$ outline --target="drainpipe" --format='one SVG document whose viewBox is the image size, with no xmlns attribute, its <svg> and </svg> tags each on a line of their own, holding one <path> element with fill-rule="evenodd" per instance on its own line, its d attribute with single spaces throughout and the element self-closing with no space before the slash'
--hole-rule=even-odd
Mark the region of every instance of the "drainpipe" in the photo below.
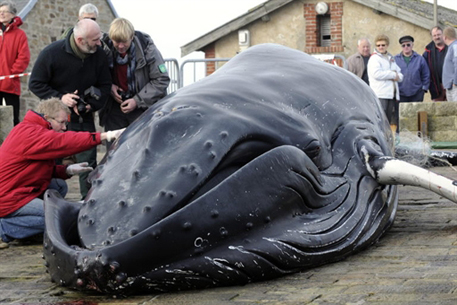
<svg viewBox="0 0 457 305">
<path fill-rule="evenodd" d="M 437 12 L 437 0 L 434 0 L 434 26 L 437 26 L 438 25 Z"/>
</svg>

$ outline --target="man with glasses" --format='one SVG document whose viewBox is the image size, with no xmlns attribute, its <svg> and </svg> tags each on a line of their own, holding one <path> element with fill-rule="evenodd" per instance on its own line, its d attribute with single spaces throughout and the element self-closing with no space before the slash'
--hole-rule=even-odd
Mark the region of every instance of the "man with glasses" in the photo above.
<svg viewBox="0 0 457 305">
<path fill-rule="evenodd" d="M 98 17 L 99 13 L 98 8 L 94 5 L 90 3 L 86 3 L 80 7 L 78 16 L 78 20 L 90 19 L 94 21 L 96 21 Z M 70 27 L 62 34 L 60 38 L 64 40 L 67 35 L 71 31 L 72 27 Z"/>
<path fill-rule="evenodd" d="M 29 109 L 23 121 L 14 127 L 0 147 L 0 249 L 7 248 L 9 242 L 15 239 L 24 239 L 44 232 L 44 219 L 43 196 L 46 189 L 56 189 L 64 198 L 67 192 L 67 186 L 64 180 L 76 174 L 87 173 L 93 169 L 86 163 L 80 163 L 69 165 L 56 165 L 55 159 L 80 152 L 99 145 L 104 139 L 110 141 L 119 137 L 123 130 L 119 130 L 101 133 L 97 132 L 65 132 L 67 124 L 67 118 L 70 111 L 68 107 L 61 102 L 58 97 L 40 102 L 36 112 Z"/>
<path fill-rule="evenodd" d="M 425 51 L 423 54 L 423 56 L 426 61 L 430 71 L 430 81 L 429 90 L 431 97 L 432 101 L 446 101 L 446 93 L 442 83 L 442 74 L 444 61 L 448 48 L 443 39 L 443 30 L 440 26 L 436 26 L 431 29 L 430 33 L 433 40 L 425 47 Z"/>
<path fill-rule="evenodd" d="M 79 20 L 88 19 L 92 19 L 94 22 L 98 18 L 99 12 L 96 6 L 90 3 L 88 3 L 81 6 L 79 12 Z"/>
<path fill-rule="evenodd" d="M 51 97 L 58 97 L 67 106 L 71 109 L 69 129 L 73 131 L 86 131 L 95 132 L 94 113 L 104 106 L 110 93 L 111 79 L 107 58 L 100 46 L 101 31 L 99 25 L 91 19 L 83 19 L 70 31 L 65 39 L 54 42 L 41 51 L 34 65 L 29 82 L 29 89 L 41 99 L 47 99 Z M 77 162 L 88 162 L 90 167 L 96 167 L 97 158 L 96 148 L 94 147 L 87 151 L 81 152 L 75 156 Z M 80 179 L 80 188 L 82 199 L 86 197 L 89 187 L 86 182 L 88 174 L 81 174 Z M 101 94 L 94 96 L 86 96 L 85 92 L 91 92 L 92 88 Z"/>
<path fill-rule="evenodd" d="M 16 16 L 17 10 L 14 4 L 9 1 L 0 1 L 0 8 L 0 76 L 5 76 L 23 73 L 26 69 L 30 60 L 30 53 L 26 34 L 23 30 L 19 28 L 23 23 L 20 17 Z M 20 103 L 21 86 L 19 77 L 14 78 L 7 78 L 0 81 L 0 106 L 2 105 L 2 101 L 5 100 L 6 105 L 11 105 L 13 108 L 13 122 L 15 126 L 19 123 Z"/>
<path fill-rule="evenodd" d="M 398 111 L 398 100 L 400 99 L 398 83 L 403 80 L 403 75 L 400 68 L 396 63 L 393 56 L 388 51 L 389 43 L 390 41 L 388 36 L 382 34 L 375 37 L 375 50 L 368 62 L 368 73 L 370 86 L 378 98 L 390 124 L 393 136 L 395 136 L 398 124 L 396 111 Z"/>
<path fill-rule="evenodd" d="M 400 38 L 399 40 L 402 50 L 400 53 L 395 56 L 395 62 L 400 68 L 404 77 L 402 82 L 399 83 L 400 97 L 400 103 L 413 102 L 422 102 L 424 98 L 424 94 L 428 90 L 430 82 L 430 71 L 424 58 L 413 50 L 414 44 L 414 37 L 407 35 Z M 398 123 L 399 121 L 399 109 L 396 112 Z M 395 133 L 399 134 L 399 124 Z M 399 103 L 395 104 L 399 108 Z"/>
</svg>

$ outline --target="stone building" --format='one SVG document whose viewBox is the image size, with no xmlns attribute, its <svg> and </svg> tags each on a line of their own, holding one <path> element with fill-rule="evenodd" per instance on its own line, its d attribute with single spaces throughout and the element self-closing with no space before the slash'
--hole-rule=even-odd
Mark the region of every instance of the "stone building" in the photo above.
<svg viewBox="0 0 457 305">
<path fill-rule="evenodd" d="M 42 49 L 51 43 L 59 39 L 62 33 L 68 28 L 73 26 L 78 20 L 79 9 L 83 4 L 90 3 L 94 4 L 99 9 L 99 16 L 97 20 L 101 27 L 102 31 L 108 31 L 109 25 L 114 18 L 118 17 L 113 5 L 110 0 L 74 0 L 70 1 L 66 0 L 12 0 L 16 5 L 18 11 L 17 15 L 21 17 L 24 23 L 21 27 L 27 34 L 29 46 L 31 54 L 31 60 L 29 66 L 25 72 L 30 72 L 39 53 Z M 20 118 L 22 119 L 28 109 L 33 109 L 39 100 L 35 95 L 28 90 L 28 77 L 22 77 L 21 82 L 21 109 Z"/>
<path fill-rule="evenodd" d="M 410 35 L 415 38 L 415 51 L 422 54 L 426 45 L 431 41 L 429 30 L 434 26 L 433 17 L 433 4 L 418 0 L 333 0 L 329 1 L 307 0 L 269 0 L 253 8 L 246 13 L 207 33 L 181 47 L 181 55 L 184 56 L 195 51 L 203 51 L 206 58 L 231 58 L 246 47 L 263 43 L 277 43 L 312 54 L 331 53 L 348 57 L 357 51 L 357 39 L 365 37 L 372 41 L 376 35 L 383 33 L 388 35 L 391 41 L 389 49 L 390 54 L 398 54 L 401 50 L 398 40 L 401 36 Z M 457 25 L 457 12 L 443 7 L 439 7 L 438 21 L 442 26 L 451 25 Z M 209 67 L 208 73 L 212 72 Z"/>
</svg>

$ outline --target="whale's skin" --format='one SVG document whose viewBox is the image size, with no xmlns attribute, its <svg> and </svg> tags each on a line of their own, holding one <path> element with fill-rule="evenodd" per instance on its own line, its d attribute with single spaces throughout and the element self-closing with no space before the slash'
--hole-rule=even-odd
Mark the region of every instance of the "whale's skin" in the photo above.
<svg viewBox="0 0 457 305">
<path fill-rule="evenodd" d="M 150 108 L 124 132 L 107 153 L 101 163 L 91 176 L 92 188 L 82 205 L 67 202 L 52 191 L 46 192 L 45 205 L 46 228 L 44 243 L 44 259 L 52 280 L 64 286 L 82 290 L 96 290 L 104 293 L 123 294 L 180 290 L 244 284 L 273 278 L 343 259 L 375 243 L 393 223 L 398 200 L 396 185 L 380 185 L 367 169 L 361 149 L 378 156 L 393 156 L 393 147 L 390 128 L 377 98 L 367 85 L 357 77 L 341 68 L 319 61 L 300 51 L 274 44 L 261 44 L 238 54 L 215 73 L 168 96 Z"/>
</svg>

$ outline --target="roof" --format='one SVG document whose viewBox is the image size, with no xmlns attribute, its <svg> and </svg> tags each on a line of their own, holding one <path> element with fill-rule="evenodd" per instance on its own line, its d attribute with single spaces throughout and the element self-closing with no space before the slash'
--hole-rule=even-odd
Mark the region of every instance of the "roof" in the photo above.
<svg viewBox="0 0 457 305">
<path fill-rule="evenodd" d="M 204 35 L 181 47 L 181 55 L 182 57 L 195 51 L 201 50 L 202 48 L 227 35 L 232 32 L 236 31 L 241 28 L 261 18 L 291 2 L 296 0 L 270 0 L 265 2 L 264 2 L 251 9 L 246 13 L 226 23 Z"/>
<path fill-rule="evenodd" d="M 18 13 L 17 15 L 21 17 L 21 19 L 25 19 L 27 15 L 32 9 L 38 1 L 39 0 L 15 0 L 14 4 L 15 3 Z M 112 11 L 114 15 L 115 16 L 119 16 L 118 15 L 113 5 L 110 0 L 106 0 Z"/>
<path fill-rule="evenodd" d="M 36 0 L 16 0 L 14 3 L 16 7 L 18 13 L 17 15 L 21 17 L 23 19 L 35 4 L 38 1 Z"/>
<path fill-rule="evenodd" d="M 286 5 L 296 0 L 269 0 L 251 9 L 244 14 L 230 21 L 194 40 L 181 47 L 181 56 L 183 57 L 195 51 L 199 51 L 208 45 L 229 34 L 253 22 Z M 433 4 L 424 1 L 416 0 L 349 0 L 371 8 L 376 12 L 387 14 L 426 29 L 430 29 L 434 26 L 433 19 Z M 439 6 L 438 15 L 438 22 L 443 25 L 457 25 L 457 16 L 456 11 L 449 9 L 445 7 Z"/>
</svg>

